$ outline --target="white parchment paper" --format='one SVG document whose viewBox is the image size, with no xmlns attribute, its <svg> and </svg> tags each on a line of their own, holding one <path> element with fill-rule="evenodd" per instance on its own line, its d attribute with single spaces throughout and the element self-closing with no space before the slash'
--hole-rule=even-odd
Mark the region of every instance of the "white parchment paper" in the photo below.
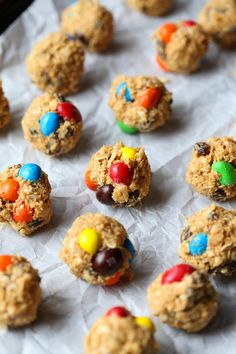
<svg viewBox="0 0 236 354">
<path fill-rule="evenodd" d="M 183 179 L 193 143 L 213 135 L 235 135 L 236 101 L 236 82 L 233 76 L 235 52 L 220 52 L 213 44 L 200 71 L 190 76 L 164 74 L 155 65 L 155 51 L 151 36 L 157 26 L 167 21 L 195 18 L 205 0 L 176 0 L 174 10 L 166 19 L 151 18 L 129 9 L 123 0 L 106 0 L 102 1 L 114 14 L 116 25 L 114 40 L 108 52 L 102 55 L 86 55 L 86 70 L 79 93 L 70 99 L 77 104 L 84 117 L 83 137 L 74 151 L 62 158 L 49 158 L 31 148 L 23 138 L 20 123 L 23 114 L 33 98 L 40 93 L 30 81 L 25 68 L 25 58 L 34 43 L 59 27 L 60 10 L 70 2 L 63 0 L 38 0 L 0 37 L 0 66 L 5 92 L 10 101 L 13 123 L 0 134 L 0 170 L 16 163 L 36 162 L 48 173 L 52 188 L 54 216 L 50 225 L 30 238 L 23 238 L 6 225 L 0 227 L 0 253 L 16 253 L 27 257 L 40 272 L 42 279 L 43 299 L 38 320 L 31 326 L 22 329 L 0 332 L 0 354 L 83 354 L 83 338 L 94 321 L 111 306 L 124 304 L 137 315 L 150 315 L 146 299 L 146 287 L 161 272 L 178 261 L 179 233 L 184 221 L 184 217 L 211 203 L 207 199 L 193 192 Z M 134 265 L 135 279 L 130 284 L 108 288 L 92 286 L 75 278 L 61 261 L 58 256 L 63 238 L 76 217 L 88 211 L 98 211 L 114 217 L 124 224 L 138 252 Z M 92 154 L 104 144 L 112 144 L 121 139 L 129 146 L 143 146 L 149 157 L 153 173 L 152 191 L 142 207 L 130 209 L 113 209 L 102 205 L 96 201 L 94 193 L 86 189 L 83 178 L 84 170 Z M 131 136 L 123 134 L 115 124 L 112 111 L 107 106 L 108 90 L 114 77 L 121 73 L 133 75 L 138 74 L 164 76 L 171 80 L 167 87 L 174 93 L 173 118 L 169 124 L 153 133 Z M 154 320 L 157 325 L 157 338 L 160 343 L 162 354 L 236 353 L 236 277 L 213 280 L 221 296 L 221 308 L 215 321 L 202 333 L 191 335 L 173 329 Z M 224 206 L 235 208 L 235 202 L 228 202 Z"/>
</svg>

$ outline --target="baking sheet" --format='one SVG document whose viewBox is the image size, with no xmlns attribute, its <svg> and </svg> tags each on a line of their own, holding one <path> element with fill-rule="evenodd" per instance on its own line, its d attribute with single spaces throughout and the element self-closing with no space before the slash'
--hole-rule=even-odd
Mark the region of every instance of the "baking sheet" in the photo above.
<svg viewBox="0 0 236 354">
<path fill-rule="evenodd" d="M 102 55 L 86 55 L 86 71 L 78 94 L 70 97 L 82 112 L 84 119 L 83 137 L 74 151 L 60 158 L 49 158 L 34 150 L 23 138 L 20 123 L 23 114 L 33 98 L 40 93 L 31 82 L 26 72 L 24 60 L 34 43 L 52 31 L 57 30 L 59 25 L 59 12 L 69 3 L 64 0 L 38 0 L 0 37 L 0 66 L 5 92 L 10 101 L 13 123 L 0 134 L 0 170 L 17 163 L 28 162 L 38 163 L 48 174 L 52 187 L 54 214 L 52 223 L 31 238 L 23 238 L 6 225 L 0 227 L 0 253 L 16 253 L 28 258 L 39 271 L 42 278 L 43 299 L 38 319 L 32 326 L 20 329 L 0 332 L 0 354 L 82 354 L 83 338 L 94 321 L 111 306 L 125 304 L 134 314 L 144 316 L 150 314 L 146 300 L 146 288 L 158 274 L 178 261 L 179 232 L 184 222 L 184 216 L 210 204 L 206 198 L 195 193 L 184 181 L 184 175 L 194 142 L 218 135 L 235 135 L 235 124 L 236 110 L 234 66 L 235 52 L 220 52 L 213 44 L 206 57 L 205 64 L 200 71 L 190 76 L 164 74 L 155 65 L 155 49 L 150 37 L 157 26 L 167 21 L 195 18 L 205 0 L 176 0 L 174 10 L 166 19 L 150 18 L 131 10 L 120 0 L 105 0 L 101 2 L 112 10 L 117 24 L 114 39 L 109 51 Z M 88 211 L 94 212 L 98 211 L 114 217 L 124 224 L 130 237 L 138 251 L 134 264 L 135 279 L 132 283 L 111 288 L 95 287 L 76 279 L 59 259 L 58 254 L 64 236 L 76 217 Z M 148 154 L 153 173 L 153 181 L 150 194 L 141 207 L 129 209 L 112 209 L 97 202 L 94 194 L 85 187 L 83 174 L 90 157 L 102 144 L 112 144 L 122 139 L 126 145 L 143 146 Z M 107 105 L 108 90 L 114 77 L 121 73 L 132 75 L 155 75 L 169 78 L 170 82 L 167 86 L 174 93 L 173 116 L 171 122 L 154 133 L 131 136 L 123 134 L 115 124 L 113 114 Z M 157 325 L 157 337 L 161 347 L 161 354 L 235 353 L 236 337 L 236 277 L 213 280 L 221 296 L 221 308 L 214 322 L 202 333 L 189 335 L 159 323 L 158 319 L 154 320 Z M 224 206 L 235 208 L 236 202 L 228 202 Z"/>
</svg>

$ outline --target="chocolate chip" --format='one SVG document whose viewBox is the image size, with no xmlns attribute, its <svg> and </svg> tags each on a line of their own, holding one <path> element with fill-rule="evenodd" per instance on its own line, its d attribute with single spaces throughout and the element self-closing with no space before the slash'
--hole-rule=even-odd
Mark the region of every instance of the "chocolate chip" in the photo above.
<svg viewBox="0 0 236 354">
<path fill-rule="evenodd" d="M 93 266 L 93 270 L 99 274 L 103 275 L 104 276 L 109 276 L 115 273 L 120 269 L 123 264 L 124 261 L 122 252 L 119 248 L 115 248 L 111 249 L 106 248 L 95 255 L 92 261 Z"/>
<path fill-rule="evenodd" d="M 72 136 L 73 136 L 74 133 L 73 128 L 72 130 L 69 126 L 67 129 L 67 131 L 65 135 L 66 138 L 68 138 Z"/>
<path fill-rule="evenodd" d="M 34 129 L 29 129 L 30 132 L 32 136 L 34 136 L 38 135 L 38 131 Z"/>
<path fill-rule="evenodd" d="M 210 151 L 210 147 L 207 143 L 203 142 L 198 142 L 194 145 L 194 149 L 197 153 L 197 156 L 204 156 L 209 155 Z"/>
<path fill-rule="evenodd" d="M 224 201 L 226 196 L 225 192 L 223 191 L 225 190 L 218 189 L 218 191 L 217 189 L 211 197 L 213 200 L 218 201 Z"/>
<path fill-rule="evenodd" d="M 213 211 L 209 213 L 207 218 L 210 220 L 214 221 L 219 219 L 219 214 L 214 211 Z"/>
<path fill-rule="evenodd" d="M 188 239 L 192 236 L 192 234 L 190 226 L 186 226 L 182 231 L 180 238 L 181 242 L 182 242 Z"/>
<path fill-rule="evenodd" d="M 114 201 L 112 197 L 113 192 L 114 188 L 111 184 L 107 184 L 102 186 L 97 189 L 96 196 L 97 200 L 103 204 L 109 205 L 113 205 L 114 203 Z"/>
<path fill-rule="evenodd" d="M 139 198 L 140 193 L 139 190 L 136 190 L 130 193 L 129 194 L 129 199 L 135 199 L 135 200 Z"/>
</svg>

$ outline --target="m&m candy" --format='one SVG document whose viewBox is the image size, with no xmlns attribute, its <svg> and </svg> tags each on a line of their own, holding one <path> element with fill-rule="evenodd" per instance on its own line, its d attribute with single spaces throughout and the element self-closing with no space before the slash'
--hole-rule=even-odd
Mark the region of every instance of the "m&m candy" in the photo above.
<svg viewBox="0 0 236 354">
<path fill-rule="evenodd" d="M 151 331 L 153 332 L 155 331 L 155 327 L 153 323 L 149 318 L 145 317 L 136 317 L 135 320 L 136 324 L 139 326 L 146 328 Z"/>
<path fill-rule="evenodd" d="M 115 183 L 128 185 L 131 184 L 133 176 L 133 170 L 126 164 L 122 162 L 116 162 L 111 165 L 109 169 L 109 175 L 110 177 Z"/>
<path fill-rule="evenodd" d="M 122 251 L 118 248 L 114 248 L 112 249 L 106 248 L 96 254 L 93 259 L 93 270 L 97 272 L 99 274 L 105 276 L 109 276 L 115 273 L 120 269 L 123 264 L 124 259 L 123 256 Z"/>
<path fill-rule="evenodd" d="M 137 98 L 136 105 L 144 108 L 149 110 L 155 107 L 159 102 L 161 98 L 162 94 L 162 89 L 159 87 L 155 87 L 157 88 L 148 88 L 145 92 L 140 94 Z"/>
<path fill-rule="evenodd" d="M 32 163 L 30 163 L 22 165 L 19 171 L 18 176 L 24 179 L 25 180 L 33 182 L 37 182 L 40 178 L 42 174 L 42 171 L 40 167 L 36 164 Z"/>
<path fill-rule="evenodd" d="M 185 275 L 190 274 L 195 270 L 192 266 L 185 264 L 178 264 L 169 269 L 165 272 L 163 273 L 161 281 L 162 284 L 170 284 L 176 282 L 181 282 Z"/>
<path fill-rule="evenodd" d="M 98 187 L 97 184 L 92 181 L 90 175 L 91 173 L 88 169 L 85 174 L 85 182 L 88 188 L 93 191 L 96 191 Z"/>
<path fill-rule="evenodd" d="M 127 134 L 131 134 L 130 135 L 138 133 L 140 131 L 137 128 L 129 126 L 123 123 L 122 121 L 116 120 L 117 124 L 122 131 Z"/>
<path fill-rule="evenodd" d="M 121 306 L 115 306 L 117 307 L 113 307 L 106 312 L 105 316 L 109 317 L 111 316 L 124 317 L 128 317 L 130 313 L 129 312 L 127 309 Z"/>
<path fill-rule="evenodd" d="M 58 129 L 60 124 L 60 118 L 58 114 L 54 112 L 47 112 L 41 117 L 39 122 L 40 128 L 41 133 L 45 136 L 48 137 Z"/>
<path fill-rule="evenodd" d="M 0 271 L 4 272 L 6 271 L 8 266 L 12 264 L 12 256 L 10 255 L 0 255 Z"/>
<path fill-rule="evenodd" d="M 81 248 L 86 252 L 92 255 L 94 255 L 98 250 L 100 246 L 101 242 L 101 237 L 99 233 L 94 229 L 90 228 L 85 228 L 87 229 L 82 230 L 78 237 L 78 243 Z"/>
<path fill-rule="evenodd" d="M 127 159 L 131 160 L 135 160 L 136 156 L 136 149 L 128 147 L 122 147 L 121 150 L 121 159 L 123 160 Z"/>
<path fill-rule="evenodd" d="M 114 200 L 113 200 L 112 196 L 114 189 L 114 188 L 111 184 L 107 184 L 98 188 L 96 192 L 96 196 L 97 200 L 103 204 L 108 205 L 112 205 L 114 204 Z"/>
<path fill-rule="evenodd" d="M 208 243 L 208 237 L 206 234 L 202 233 L 198 233 L 197 235 L 193 237 L 189 244 L 189 253 L 194 256 L 198 256 L 203 254 L 206 251 Z"/>
<path fill-rule="evenodd" d="M 171 23 L 167 23 L 163 25 L 162 25 L 159 30 L 160 37 L 162 41 L 166 44 L 168 44 L 170 42 L 172 35 L 176 32 L 177 28 L 177 26 L 175 24 Z"/>
<path fill-rule="evenodd" d="M 119 96 L 120 96 L 123 91 L 124 93 L 124 95 L 126 102 L 133 102 L 134 100 L 132 99 L 130 91 L 126 82 L 123 82 L 117 86 L 116 91 L 116 95 Z"/>
<path fill-rule="evenodd" d="M 128 252 L 129 252 L 131 256 L 130 263 L 131 263 L 136 253 L 136 251 L 131 241 L 127 238 L 126 239 L 124 243 L 124 248 L 126 248 Z"/>
<path fill-rule="evenodd" d="M 29 207 L 26 203 L 22 201 L 22 202 L 17 205 L 14 210 L 12 216 L 14 221 L 18 223 L 28 223 L 32 221 L 34 213 L 34 210 Z"/>
<path fill-rule="evenodd" d="M 217 172 L 220 176 L 220 184 L 228 186 L 236 184 L 236 169 L 233 165 L 228 162 L 224 161 L 216 161 L 218 162 L 214 162 L 211 167 L 213 171 Z"/>
<path fill-rule="evenodd" d="M 7 201 L 12 202 L 16 201 L 18 199 L 19 187 L 20 187 L 19 183 L 15 180 L 11 178 L 9 178 L 1 183 L 0 188 L 0 197 Z"/>
<path fill-rule="evenodd" d="M 62 102 L 58 104 L 57 109 L 57 113 L 65 120 L 78 122 L 82 121 L 82 118 L 80 113 L 78 109 L 70 102 Z"/>
<path fill-rule="evenodd" d="M 196 24 L 196 22 L 191 20 L 186 20 L 188 21 L 184 21 L 183 24 L 184 26 L 189 27 L 197 25 Z"/>
</svg>

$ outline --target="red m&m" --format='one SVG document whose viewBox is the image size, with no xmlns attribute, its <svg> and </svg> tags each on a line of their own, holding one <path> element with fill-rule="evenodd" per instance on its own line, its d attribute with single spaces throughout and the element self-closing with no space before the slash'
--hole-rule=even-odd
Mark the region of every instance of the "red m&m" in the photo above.
<svg viewBox="0 0 236 354">
<path fill-rule="evenodd" d="M 196 24 L 196 22 L 191 20 L 186 20 L 188 21 L 184 21 L 183 24 L 185 26 L 190 26 L 188 27 L 192 26 L 195 26 Z"/>
<path fill-rule="evenodd" d="M 170 284 L 174 282 L 181 282 L 185 275 L 190 274 L 196 270 L 191 266 L 186 264 L 178 264 L 164 272 L 162 276 L 161 282 L 163 285 L 166 284 Z"/>
<path fill-rule="evenodd" d="M 60 102 L 57 107 L 57 113 L 65 120 L 75 120 L 73 121 L 78 122 L 82 121 L 82 118 L 80 113 L 78 109 L 70 102 Z"/>
<path fill-rule="evenodd" d="M 112 307 L 111 309 L 107 311 L 106 316 L 108 317 L 114 315 L 120 317 L 128 317 L 129 315 L 129 311 L 123 307 L 119 306 L 115 306 L 117 307 Z"/>
<path fill-rule="evenodd" d="M 115 183 L 128 185 L 131 184 L 133 176 L 133 170 L 126 164 L 122 162 L 116 162 L 111 165 L 109 171 L 109 175 L 110 177 Z"/>
</svg>

